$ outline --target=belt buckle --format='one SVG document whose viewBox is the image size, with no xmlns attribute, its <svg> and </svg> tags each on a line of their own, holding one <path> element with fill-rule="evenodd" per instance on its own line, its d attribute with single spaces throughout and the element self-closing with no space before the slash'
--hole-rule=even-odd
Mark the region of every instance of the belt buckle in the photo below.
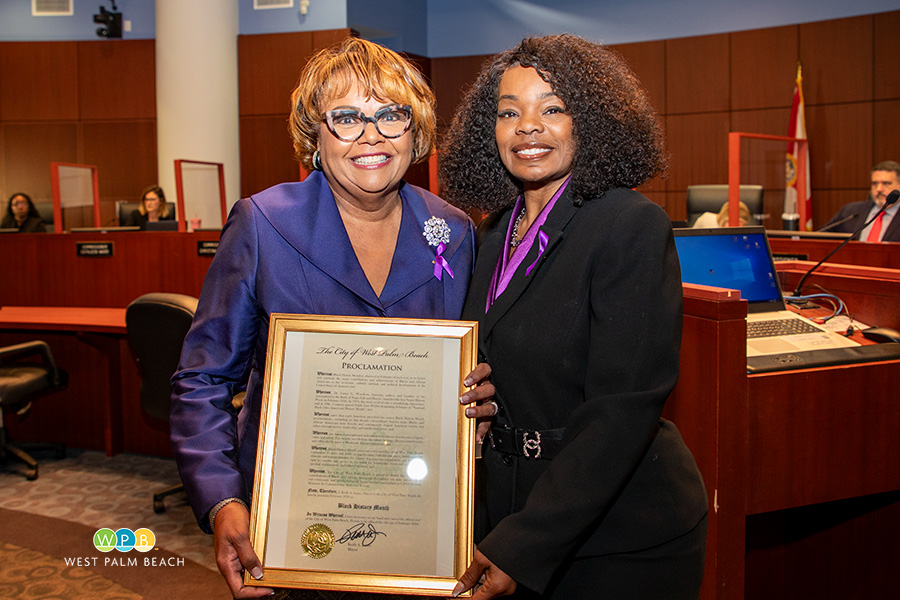
<svg viewBox="0 0 900 600">
<path fill-rule="evenodd" d="M 541 456 L 541 436 L 539 431 L 529 432 L 527 430 L 522 432 L 522 450 L 523 454 L 526 458 L 530 458 L 529 450 L 533 450 L 536 451 L 534 458 L 538 460 Z M 529 439 L 529 433 L 534 433 L 534 439 Z"/>
</svg>

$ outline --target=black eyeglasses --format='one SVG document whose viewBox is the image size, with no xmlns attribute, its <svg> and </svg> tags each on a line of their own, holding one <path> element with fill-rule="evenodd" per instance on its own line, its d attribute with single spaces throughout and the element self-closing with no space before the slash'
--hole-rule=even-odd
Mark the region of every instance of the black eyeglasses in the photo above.
<svg viewBox="0 0 900 600">
<path fill-rule="evenodd" d="M 346 142 L 354 142 L 362 136 L 368 122 L 373 123 L 381 136 L 391 139 L 402 136 L 409 128 L 412 122 L 411 117 L 411 106 L 405 105 L 393 104 L 380 109 L 371 117 L 364 114 L 360 111 L 345 109 L 332 110 L 326 113 L 325 121 L 330 132 L 337 138 Z"/>
</svg>

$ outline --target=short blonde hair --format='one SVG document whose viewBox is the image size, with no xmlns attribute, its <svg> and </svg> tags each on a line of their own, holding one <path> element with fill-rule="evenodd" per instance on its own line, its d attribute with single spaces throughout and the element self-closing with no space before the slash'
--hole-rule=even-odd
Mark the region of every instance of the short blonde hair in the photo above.
<svg viewBox="0 0 900 600">
<path fill-rule="evenodd" d="M 729 203 L 725 201 L 717 215 L 717 221 L 720 227 L 726 227 L 729 223 Z M 747 225 L 750 221 L 750 214 L 748 206 L 740 200 L 739 202 L 739 220 L 741 225 Z"/>
<path fill-rule="evenodd" d="M 424 77 L 411 63 L 395 52 L 369 41 L 352 37 L 344 40 L 341 44 L 322 50 L 312 57 L 306 65 L 291 96 L 291 111 L 289 128 L 293 141 L 296 157 L 306 169 L 312 170 L 312 155 L 316 151 L 320 127 L 324 118 L 322 107 L 328 100 L 344 96 L 355 82 L 367 96 L 380 100 L 407 104 L 412 107 L 413 163 L 425 161 L 434 151 L 436 123 L 434 107 L 435 98 Z"/>
</svg>

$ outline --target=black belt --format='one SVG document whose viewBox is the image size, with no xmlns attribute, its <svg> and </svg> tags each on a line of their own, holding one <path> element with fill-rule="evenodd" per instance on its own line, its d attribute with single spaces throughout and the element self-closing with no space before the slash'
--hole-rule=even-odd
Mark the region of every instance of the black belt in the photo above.
<svg viewBox="0 0 900 600">
<path fill-rule="evenodd" d="M 528 430 L 520 428 L 513 429 L 508 427 L 492 426 L 489 436 L 490 447 L 495 451 L 508 456 L 521 456 L 527 458 L 551 460 L 561 450 L 564 428 L 544 430 Z"/>
</svg>

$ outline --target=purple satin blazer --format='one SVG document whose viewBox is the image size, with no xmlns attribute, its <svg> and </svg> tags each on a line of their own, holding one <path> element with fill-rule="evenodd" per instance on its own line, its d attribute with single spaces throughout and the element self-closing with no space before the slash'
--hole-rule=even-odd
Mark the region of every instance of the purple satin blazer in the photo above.
<svg viewBox="0 0 900 600">
<path fill-rule="evenodd" d="M 406 184 L 400 190 L 403 208 L 399 235 L 389 275 L 380 298 L 375 294 L 359 264 L 324 176 L 316 171 L 302 183 L 280 184 L 235 204 L 222 232 L 217 252 L 204 281 L 196 315 L 185 341 L 178 370 L 174 375 L 170 430 L 177 464 L 191 504 L 201 528 L 209 532 L 207 513 L 216 503 L 232 496 L 249 502 L 254 475 L 269 317 L 272 312 L 291 313 L 456 319 L 460 317 L 474 262 L 474 226 L 466 214 L 421 188 Z M 434 275 L 435 248 L 423 236 L 424 223 L 433 216 L 444 219 L 450 228 L 450 240 L 442 254 L 455 276 L 444 272 L 440 282 Z M 244 404 L 239 413 L 232 408 L 232 396 L 246 389 Z"/>
</svg>

